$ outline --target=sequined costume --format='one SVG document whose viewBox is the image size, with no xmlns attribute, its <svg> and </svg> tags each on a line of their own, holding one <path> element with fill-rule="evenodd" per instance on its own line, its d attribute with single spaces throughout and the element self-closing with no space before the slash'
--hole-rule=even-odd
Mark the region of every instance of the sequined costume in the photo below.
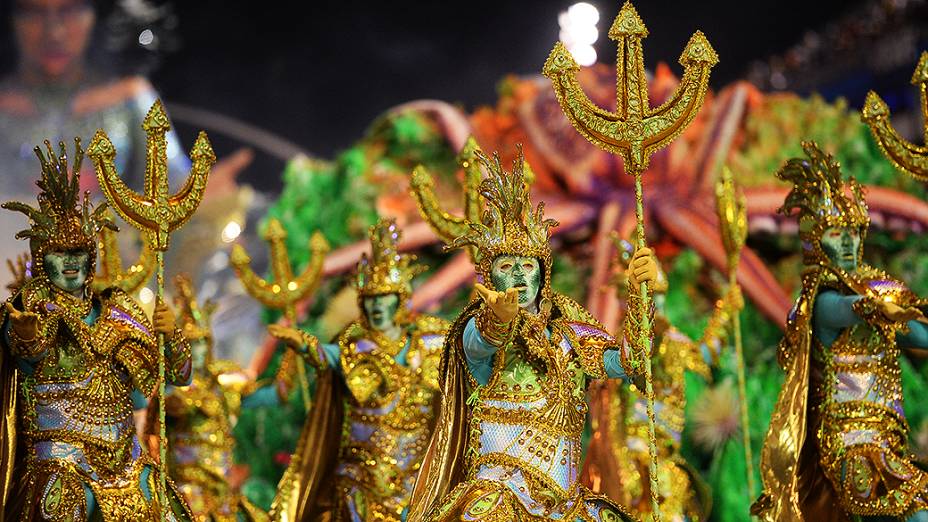
<svg viewBox="0 0 928 522">
<path fill-rule="evenodd" d="M 272 519 L 287 521 L 400 521 L 432 431 L 438 390 L 438 368 L 447 322 L 436 317 L 410 314 L 406 308 L 411 291 L 410 280 L 422 267 L 411 264 L 412 257 L 397 253 L 398 229 L 393 221 L 382 221 L 371 229 L 372 257 L 363 256 L 358 268 L 357 286 L 361 308 L 366 297 L 391 294 L 400 296 L 396 322 L 403 326 L 403 336 L 393 341 L 370 324 L 366 315 L 346 328 L 333 344 L 318 344 L 314 337 L 304 334 L 306 349 L 301 352 L 307 363 L 317 369 L 317 387 L 313 408 L 308 417 L 292 460 L 281 481 L 271 511 Z"/>
<path fill-rule="evenodd" d="M 880 300 L 925 309 L 925 301 L 919 300 L 902 283 L 873 267 L 858 265 L 852 273 L 837 266 L 823 251 L 821 236 L 827 227 L 853 228 L 863 237 L 870 222 L 861 189 L 853 179 L 843 185 L 838 163 L 809 142 L 802 144 L 809 159 L 792 159 L 776 174 L 794 185 L 782 209 L 784 213 L 798 207 L 806 268 L 802 276 L 802 291 L 788 318 L 786 332 L 777 354 L 786 374 L 761 457 L 764 493 L 751 509 L 763 520 L 850 520 L 856 516 L 882 516 L 902 519 L 928 507 L 928 474 L 916 465 L 907 444 L 908 426 L 903 410 L 899 360 L 901 346 L 928 347 L 928 327 L 920 322 L 894 323 L 878 310 Z"/>
<path fill-rule="evenodd" d="M 243 406 L 249 407 L 249 400 L 258 388 L 256 381 L 233 362 L 213 358 L 213 341 L 209 318 L 212 307 L 209 302 L 201 308 L 196 301 L 191 281 L 182 275 L 175 278 L 175 300 L 181 312 L 180 319 L 184 337 L 192 344 L 193 362 L 193 375 L 190 385 L 171 388 L 165 398 L 168 447 L 168 471 L 186 501 L 196 522 L 264 521 L 268 517 L 228 484 L 233 463 L 234 437 L 233 426 Z M 157 401 L 153 401 L 148 410 L 147 433 L 154 437 L 159 433 Z M 272 397 L 276 399 L 275 389 L 265 389 Z"/>
<path fill-rule="evenodd" d="M 82 153 L 78 142 L 73 176 L 69 176 L 63 143 L 58 158 L 48 145 L 48 160 L 39 152 L 42 169 L 38 209 L 15 201 L 2 206 L 28 214 L 32 227 L 16 235 L 31 240 L 32 278 L 8 301 L 17 311 L 37 314 L 38 331 L 33 339 L 22 339 L 13 328 L 7 308 L 0 315 L 2 350 L 0 357 L 3 452 L 0 457 L 0 494 L 6 520 L 106 520 L 190 520 L 185 506 L 173 489 L 159 491 L 158 469 L 137 439 L 132 414 L 134 391 L 149 397 L 158 387 L 158 344 L 152 325 L 133 299 L 117 288 L 95 291 L 91 286 L 97 234 L 102 226 L 113 226 L 105 217 L 103 205 L 93 209 L 86 198 L 79 204 L 78 172 Z M 51 282 L 43 261 L 47 252 L 78 250 L 89 253 L 88 276 L 79 297 L 63 291 Z M 166 379 L 181 385 L 189 381 L 191 369 L 190 350 L 178 330 L 166 343 Z"/>
<path fill-rule="evenodd" d="M 582 459 L 581 435 L 588 408 L 584 397 L 588 379 L 624 378 L 621 345 L 577 303 L 550 290 L 552 257 L 548 243 L 549 227 L 557 224 L 542 217 L 542 206 L 532 210 L 524 180 L 522 155 L 514 162 L 513 172 L 504 172 L 497 157 L 494 161 L 479 155 L 489 174 L 480 191 L 487 203 L 482 223 L 470 223 L 471 233 L 452 241 L 451 247 L 475 246 L 479 257 L 478 274 L 483 282 L 490 282 L 493 259 L 504 254 L 537 258 L 543 268 L 537 314 L 521 307 L 515 319 L 502 325 L 481 298 L 471 302 L 451 326 L 444 349 L 441 375 L 443 400 L 441 414 L 413 495 L 409 518 L 411 522 L 466 520 L 493 522 L 554 520 L 598 522 L 631 519 L 625 510 L 606 498 L 592 493 L 577 480 Z"/>
<path fill-rule="evenodd" d="M 680 454 L 686 404 L 685 372 L 692 372 L 708 380 L 711 366 L 716 365 L 731 317 L 743 304 L 737 288 L 731 287 L 717 303 L 701 338 L 695 342 L 670 323 L 659 305 L 655 314 L 654 335 L 655 354 L 652 358 L 652 373 L 655 402 L 656 439 L 659 453 L 658 472 L 660 488 L 659 499 L 661 516 L 671 520 L 705 520 L 711 507 L 711 493 L 696 472 Z M 600 466 L 616 466 L 621 482 L 611 489 L 607 483 L 602 485 L 604 492 L 613 493 L 636 515 L 648 520 L 652 509 L 647 488 L 649 474 L 648 427 L 646 398 L 637 388 L 621 387 L 613 394 L 608 423 L 613 461 L 596 463 Z M 667 293 L 666 277 L 661 277 L 651 288 L 657 294 Z M 626 283 L 623 278 L 617 282 L 618 289 L 625 289 Z"/>
</svg>

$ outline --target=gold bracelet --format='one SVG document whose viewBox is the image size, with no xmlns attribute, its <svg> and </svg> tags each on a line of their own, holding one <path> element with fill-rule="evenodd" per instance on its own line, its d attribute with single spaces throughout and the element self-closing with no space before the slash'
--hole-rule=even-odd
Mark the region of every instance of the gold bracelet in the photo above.
<svg viewBox="0 0 928 522">
<path fill-rule="evenodd" d="M 476 327 L 483 338 L 495 346 L 501 347 L 506 345 L 511 342 L 515 332 L 516 318 L 506 323 L 500 322 L 499 319 L 489 307 L 482 306 L 476 317 Z"/>
</svg>

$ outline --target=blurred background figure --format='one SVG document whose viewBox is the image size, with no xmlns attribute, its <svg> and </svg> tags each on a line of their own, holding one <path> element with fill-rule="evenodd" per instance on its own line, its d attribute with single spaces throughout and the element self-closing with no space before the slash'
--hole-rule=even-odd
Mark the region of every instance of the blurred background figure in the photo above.
<svg viewBox="0 0 928 522">
<path fill-rule="evenodd" d="M 36 191 L 34 147 L 46 140 L 71 142 L 76 135 L 87 145 L 97 129 L 105 129 L 118 151 L 116 163 L 130 187 L 143 190 L 146 136 L 141 126 L 148 110 L 159 95 L 142 74 L 152 67 L 163 52 L 172 49 L 178 40 L 172 34 L 177 22 L 168 5 L 155 7 L 142 0 L 123 0 L 117 3 L 98 0 L 12 0 L 7 13 L 15 50 L 15 66 L 0 81 L 0 200 L 31 198 Z M 189 170 L 189 162 L 174 131 L 168 134 L 168 161 L 172 189 L 177 189 Z M 241 151 L 214 167 L 214 178 L 230 179 L 250 161 L 250 151 Z M 0 218 L 0 229 L 17 231 L 25 226 L 21 216 L 2 214 Z M 90 162 L 85 162 L 81 188 L 98 191 Z M 10 257 L 16 254 L 0 245 L 0 257 Z M 6 273 L 0 283 L 8 283 Z"/>
<path fill-rule="evenodd" d="M 101 3 L 84 0 L 12 0 L 11 23 L 17 58 L 15 69 L 0 81 L 0 176 L 3 194 L 33 193 L 34 146 L 46 139 L 68 141 L 78 135 L 87 143 L 97 129 L 102 128 L 110 135 L 118 152 L 117 163 L 132 187 L 140 190 L 144 172 L 145 135 L 140 125 L 157 94 L 146 78 L 137 75 L 121 76 L 111 69 L 116 64 L 103 56 L 102 33 L 96 29 L 99 15 L 107 11 Z M 175 134 L 168 135 L 169 169 L 176 180 L 189 166 Z M 123 3 L 134 8 L 120 13 L 151 17 L 163 16 L 163 12 L 142 9 L 138 0 Z M 88 185 L 95 177 L 85 175 L 81 181 Z"/>
</svg>

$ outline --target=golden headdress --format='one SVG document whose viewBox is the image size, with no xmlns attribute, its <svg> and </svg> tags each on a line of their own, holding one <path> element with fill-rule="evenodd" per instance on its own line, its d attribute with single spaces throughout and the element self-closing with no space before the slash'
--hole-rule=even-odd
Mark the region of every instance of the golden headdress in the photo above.
<svg viewBox="0 0 928 522">
<path fill-rule="evenodd" d="M 446 246 L 448 250 L 472 245 L 479 253 L 479 262 L 477 269 L 485 284 L 492 285 L 491 270 L 493 260 L 500 255 L 510 255 L 536 257 L 544 267 L 543 297 L 548 297 L 552 262 L 552 257 L 549 242 L 551 228 L 558 225 L 557 221 L 543 216 L 544 206 L 543 202 L 533 209 L 530 197 L 529 184 L 526 179 L 524 158 L 520 145 L 510 173 L 503 170 L 498 153 L 491 159 L 478 150 L 477 158 L 486 170 L 487 176 L 482 182 L 479 190 L 486 202 L 481 222 L 469 222 L 470 232 L 456 238 Z"/>
<path fill-rule="evenodd" d="M 206 301 L 201 308 L 197 301 L 192 281 L 188 275 L 177 275 L 175 279 L 175 304 L 178 308 L 178 325 L 181 329 L 185 338 L 192 343 L 203 339 L 212 348 L 213 337 L 210 323 L 210 319 L 216 305 L 211 301 Z"/>
<path fill-rule="evenodd" d="M 357 266 L 357 278 L 356 282 L 359 298 L 394 293 L 399 294 L 401 301 L 405 301 L 412 292 L 411 283 L 413 278 L 425 270 L 424 266 L 415 264 L 415 256 L 399 253 L 398 246 L 401 233 L 394 219 L 381 219 L 377 224 L 370 227 L 369 232 L 372 250 L 371 256 L 363 254 Z"/>
<path fill-rule="evenodd" d="M 829 259 L 821 247 L 821 237 L 826 229 L 832 227 L 857 227 L 863 239 L 869 224 L 868 210 L 862 188 L 852 176 L 843 184 L 839 163 L 829 154 L 824 153 L 815 142 L 805 141 L 801 143 L 807 158 L 791 158 L 775 173 L 779 179 L 792 183 L 793 187 L 778 212 L 790 216 L 796 209 L 799 221 L 799 234 L 802 241 L 804 261 L 808 265 L 829 263 Z"/>
<path fill-rule="evenodd" d="M 16 239 L 29 238 L 34 274 L 44 274 L 43 262 L 46 253 L 56 250 L 82 249 L 90 253 L 89 282 L 94 272 L 97 234 L 104 228 L 117 229 L 106 210 L 105 202 L 94 208 L 89 199 L 89 191 L 85 193 L 81 202 L 79 195 L 80 168 L 84 154 L 79 138 L 75 138 L 75 159 L 70 173 L 65 144 L 60 142 L 57 156 L 49 141 L 45 141 L 48 157 L 44 156 L 38 145 L 34 150 L 42 166 L 41 177 L 36 183 L 40 190 L 38 197 L 38 208 L 16 201 L 3 203 L 0 207 L 24 213 L 30 219 L 30 228 L 16 233 Z"/>
</svg>

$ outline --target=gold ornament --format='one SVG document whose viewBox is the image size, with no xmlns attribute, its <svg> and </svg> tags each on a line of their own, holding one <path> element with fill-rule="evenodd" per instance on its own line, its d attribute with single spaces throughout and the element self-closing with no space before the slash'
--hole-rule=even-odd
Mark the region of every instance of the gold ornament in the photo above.
<svg viewBox="0 0 928 522">
<path fill-rule="evenodd" d="M 209 348 L 207 360 L 211 360 L 213 341 L 212 331 L 210 325 L 210 319 L 216 307 L 212 301 L 206 301 L 202 307 L 198 304 L 192 282 L 188 275 L 177 275 L 175 279 L 175 304 L 178 308 L 179 315 L 177 320 L 185 338 L 191 343 L 202 340 L 206 341 Z"/>
<path fill-rule="evenodd" d="M 562 42 L 558 42 L 544 64 L 543 73 L 552 82 L 556 96 L 563 111 L 577 131 L 598 147 L 622 157 L 626 172 L 635 177 L 637 232 L 637 247 L 645 247 L 645 236 L 641 179 L 653 153 L 667 145 L 681 133 L 695 117 L 703 102 L 711 69 L 718 61 L 718 56 L 703 34 L 698 31 L 691 37 L 679 60 L 684 67 L 684 73 L 679 85 L 667 102 L 655 108 L 649 106 L 647 78 L 644 70 L 642 40 L 648 35 L 648 30 L 630 2 L 625 2 L 610 29 L 609 37 L 618 42 L 617 63 L 617 100 L 615 112 L 607 111 L 595 105 L 585 94 L 576 76 L 580 68 Z M 646 284 L 642 283 L 640 290 L 640 337 L 627 340 L 638 345 L 631 353 L 637 355 L 630 361 L 633 366 L 643 366 L 648 401 L 651 465 L 651 494 L 655 520 L 659 520 L 658 491 L 651 369 L 651 326 L 648 319 L 650 304 Z"/>
<path fill-rule="evenodd" d="M 803 244 L 804 262 L 808 265 L 824 265 L 831 263 L 822 248 L 820 240 L 824 231 L 832 227 L 848 227 L 859 228 L 863 240 L 869 224 L 868 210 L 862 188 L 852 176 L 843 183 L 839 163 L 829 154 L 824 153 L 814 141 L 804 141 L 802 146 L 808 158 L 791 158 L 775 174 L 780 180 L 792 183 L 793 187 L 778 211 L 786 216 L 797 210 L 799 225 L 799 234 Z M 861 239 L 859 257 L 862 257 L 863 243 Z"/>
<path fill-rule="evenodd" d="M 719 219 L 722 240 L 727 254 L 729 273 L 729 288 L 737 288 L 737 272 L 741 251 L 745 243 L 747 234 L 747 219 L 744 195 L 736 189 L 730 169 L 725 166 L 715 188 L 717 215 Z M 739 310 L 732 311 L 730 319 L 733 331 L 733 341 L 735 346 L 742 432 L 747 472 L 748 499 L 753 499 L 755 494 L 753 459 L 750 437 L 742 338 Z"/>
<path fill-rule="evenodd" d="M 491 283 L 491 268 L 493 260 L 500 255 L 514 255 L 538 258 L 544 267 L 545 273 L 542 298 L 551 298 L 548 291 L 551 272 L 552 258 L 549 242 L 551 228 L 559 225 L 556 220 L 544 217 L 544 202 L 539 203 L 533 210 L 525 169 L 526 163 L 520 146 L 511 172 L 506 172 L 501 165 L 498 152 L 491 159 L 477 149 L 476 156 L 487 172 L 487 178 L 480 183 L 479 190 L 487 205 L 480 220 L 469 223 L 469 230 L 449 242 L 445 248 L 448 250 L 470 246 L 480 252 L 477 270 L 486 285 Z"/>
<path fill-rule="evenodd" d="M 463 191 L 463 216 L 455 216 L 442 209 L 433 190 L 434 182 L 427 168 L 419 164 L 414 170 L 411 179 L 411 193 L 416 200 L 421 215 L 443 241 L 449 242 L 468 233 L 470 223 L 480 222 L 483 211 L 480 195 L 480 187 L 483 177 L 478 157 L 481 150 L 475 138 L 470 136 L 456 158 L 464 172 Z M 527 184 L 533 183 L 534 175 L 528 163 L 523 161 L 523 173 Z M 475 265 L 479 264 L 478 250 L 472 246 L 467 249 L 471 259 Z"/>
<path fill-rule="evenodd" d="M 902 138 L 892 126 L 889 120 L 890 112 L 888 106 L 879 95 L 872 91 L 868 92 L 862 112 L 862 119 L 870 128 L 875 140 L 886 157 L 896 168 L 923 182 L 928 180 L 928 50 L 921 56 L 910 82 L 919 89 L 924 128 L 924 132 L 926 145 L 918 146 Z"/>
<path fill-rule="evenodd" d="M 414 277 L 425 270 L 424 266 L 415 264 L 415 256 L 399 253 L 398 246 L 401 233 L 394 220 L 383 219 L 369 229 L 372 252 L 370 256 L 363 254 L 357 266 L 356 283 L 359 299 L 370 296 L 395 293 L 400 297 L 401 307 L 410 296 L 412 291 L 411 283 Z"/>
<path fill-rule="evenodd" d="M 233 246 L 230 260 L 240 281 L 247 292 L 266 307 L 283 312 L 290 326 L 297 327 L 296 303 L 308 298 L 315 290 L 321 280 L 324 259 L 330 248 L 322 233 L 315 232 L 310 239 L 309 248 L 312 255 L 308 264 L 299 276 L 294 276 L 286 247 L 287 233 L 279 221 L 271 218 L 262 237 L 269 243 L 272 281 L 259 277 L 250 267 L 251 260 L 244 248 L 237 244 Z M 296 366 L 304 405 L 308 411 L 310 404 L 308 382 L 303 364 L 297 364 L 295 351 L 287 350 L 283 357 L 277 377 L 279 382 L 290 383 L 292 368 Z"/>
<path fill-rule="evenodd" d="M 30 228 L 16 233 L 16 239 L 29 239 L 33 273 L 44 273 L 43 266 L 45 253 L 58 250 L 82 249 L 90 254 L 91 264 L 87 277 L 91 281 L 95 263 L 96 237 L 105 228 L 116 230 L 105 202 L 94 208 L 89 199 L 89 191 L 85 193 L 81 202 L 79 195 L 80 170 L 84 154 L 79 137 L 75 139 L 75 158 L 70 174 L 65 144 L 59 142 L 59 154 L 55 154 L 49 141 L 45 141 L 47 159 L 38 146 L 34 150 L 42 166 L 41 177 L 37 184 L 41 190 L 38 198 L 39 208 L 17 201 L 4 202 L 0 207 L 25 214 L 29 218 Z"/>
<path fill-rule="evenodd" d="M 204 195 L 210 170 L 216 158 L 205 132 L 200 132 L 190 154 L 192 169 L 181 190 L 175 194 L 170 194 L 168 184 L 167 149 L 166 133 L 170 130 L 170 123 L 161 101 L 157 100 L 150 109 L 142 126 L 146 133 L 146 165 L 144 194 L 138 194 L 126 185 L 116 170 L 115 162 L 116 150 L 103 129 L 97 131 L 87 152 L 93 161 L 101 189 L 109 203 L 124 220 L 142 233 L 148 246 L 155 251 L 157 270 L 157 302 L 163 302 L 164 286 L 164 252 L 168 249 L 170 233 L 178 229 L 192 217 Z M 166 440 L 164 430 L 164 363 L 164 336 L 159 334 L 159 419 L 161 428 L 160 439 L 161 490 L 165 491 Z"/>
<path fill-rule="evenodd" d="M 127 293 L 134 294 L 145 284 L 149 281 L 156 268 L 156 259 L 147 243 L 143 243 L 142 249 L 137 260 L 123 271 L 122 264 L 122 257 L 120 253 L 116 231 L 104 227 L 99 234 L 98 248 L 99 254 L 99 264 L 93 283 L 93 289 L 99 292 L 108 287 L 115 286 Z"/>
</svg>

